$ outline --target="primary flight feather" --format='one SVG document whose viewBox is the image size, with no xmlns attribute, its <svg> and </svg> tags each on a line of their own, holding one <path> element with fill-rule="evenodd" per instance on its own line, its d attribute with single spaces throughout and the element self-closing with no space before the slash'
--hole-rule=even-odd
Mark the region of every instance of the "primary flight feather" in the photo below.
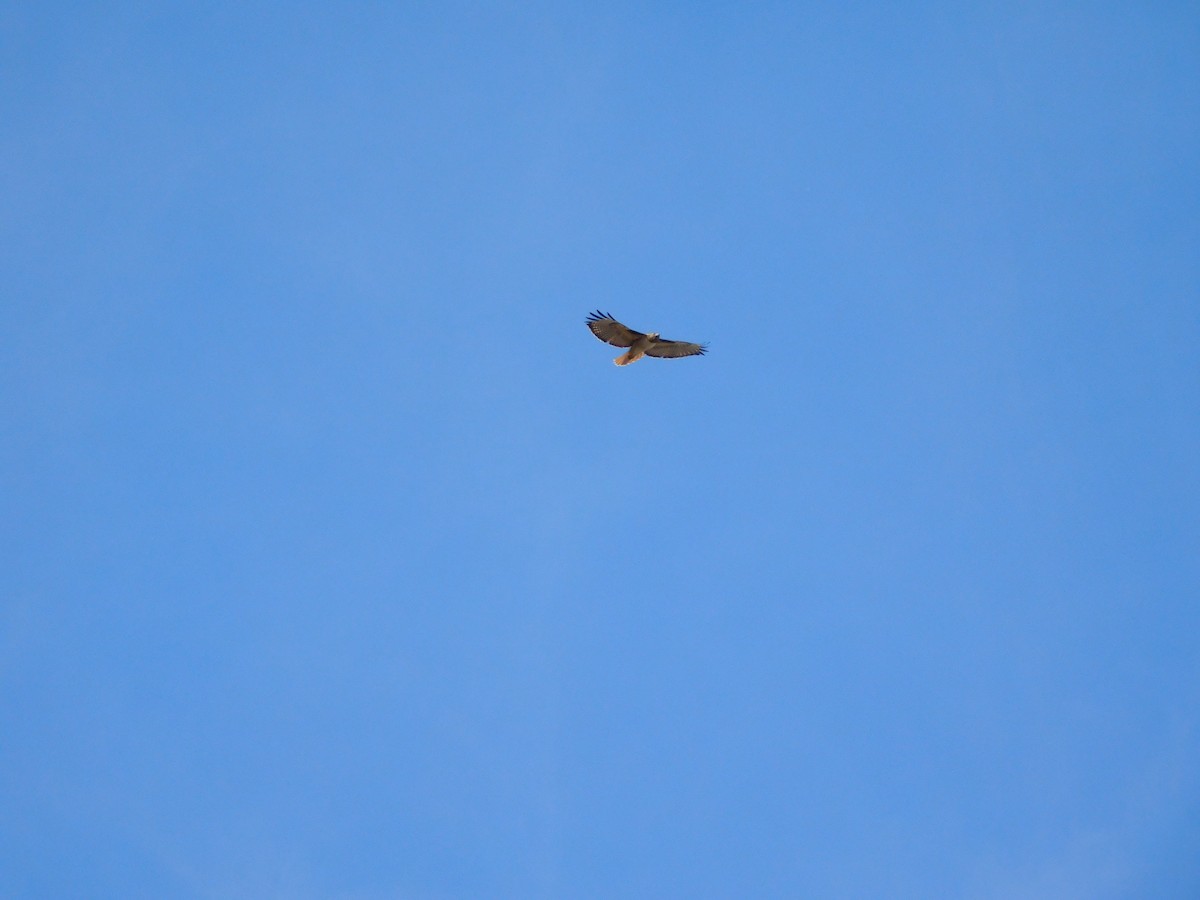
<svg viewBox="0 0 1200 900">
<path fill-rule="evenodd" d="M 627 352 L 613 360 L 617 366 L 625 366 L 645 356 L 660 358 L 676 358 L 688 356 L 705 355 L 708 345 L 662 339 L 657 332 L 641 333 L 625 326 L 610 315 L 597 310 L 587 316 L 587 326 L 597 338 L 613 346 L 629 348 Z"/>
</svg>

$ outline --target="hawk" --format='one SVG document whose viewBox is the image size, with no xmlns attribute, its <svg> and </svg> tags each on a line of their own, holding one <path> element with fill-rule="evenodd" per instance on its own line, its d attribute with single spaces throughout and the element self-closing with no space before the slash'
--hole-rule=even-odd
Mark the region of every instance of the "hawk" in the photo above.
<svg viewBox="0 0 1200 900">
<path fill-rule="evenodd" d="M 674 358 L 703 355 L 707 352 L 707 345 L 662 339 L 657 332 L 643 333 L 631 329 L 617 321 L 610 315 L 598 310 L 588 315 L 587 325 L 596 337 L 613 346 L 630 348 L 614 360 L 616 365 L 625 366 L 646 356 L 661 358 Z"/>
</svg>

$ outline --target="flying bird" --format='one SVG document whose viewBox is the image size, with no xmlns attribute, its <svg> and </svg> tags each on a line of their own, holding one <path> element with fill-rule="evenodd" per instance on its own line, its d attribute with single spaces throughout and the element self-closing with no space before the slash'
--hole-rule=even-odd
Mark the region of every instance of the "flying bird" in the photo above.
<svg viewBox="0 0 1200 900">
<path fill-rule="evenodd" d="M 627 352 L 613 360 L 617 366 L 625 366 L 646 356 L 661 358 L 674 358 L 703 355 L 707 352 L 707 345 L 662 339 L 657 332 L 642 333 L 629 328 L 616 320 L 610 315 L 598 310 L 588 315 L 587 326 L 597 338 L 613 346 L 629 348 Z"/>
</svg>

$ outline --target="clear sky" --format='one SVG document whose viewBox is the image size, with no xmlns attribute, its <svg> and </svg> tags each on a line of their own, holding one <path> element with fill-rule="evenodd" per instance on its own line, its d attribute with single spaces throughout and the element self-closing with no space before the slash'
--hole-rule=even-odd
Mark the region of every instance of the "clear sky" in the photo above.
<svg viewBox="0 0 1200 900">
<path fill-rule="evenodd" d="M 1200 896 L 1200 18 L 1195 3 L 44 3 L 0 4 L 0 897 L 91 898 L 1180 898 Z M 595 307 L 665 337 L 710 342 L 709 356 L 619 367 L 583 323 Z"/>
</svg>

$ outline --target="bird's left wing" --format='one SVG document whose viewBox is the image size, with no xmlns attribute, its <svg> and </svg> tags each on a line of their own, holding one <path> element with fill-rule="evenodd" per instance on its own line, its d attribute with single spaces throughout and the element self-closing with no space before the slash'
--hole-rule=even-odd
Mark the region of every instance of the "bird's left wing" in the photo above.
<svg viewBox="0 0 1200 900">
<path fill-rule="evenodd" d="M 676 358 L 699 355 L 704 355 L 707 351 L 707 346 L 695 343 L 667 340 L 657 340 L 645 351 L 647 356 L 662 358 Z"/>
</svg>

